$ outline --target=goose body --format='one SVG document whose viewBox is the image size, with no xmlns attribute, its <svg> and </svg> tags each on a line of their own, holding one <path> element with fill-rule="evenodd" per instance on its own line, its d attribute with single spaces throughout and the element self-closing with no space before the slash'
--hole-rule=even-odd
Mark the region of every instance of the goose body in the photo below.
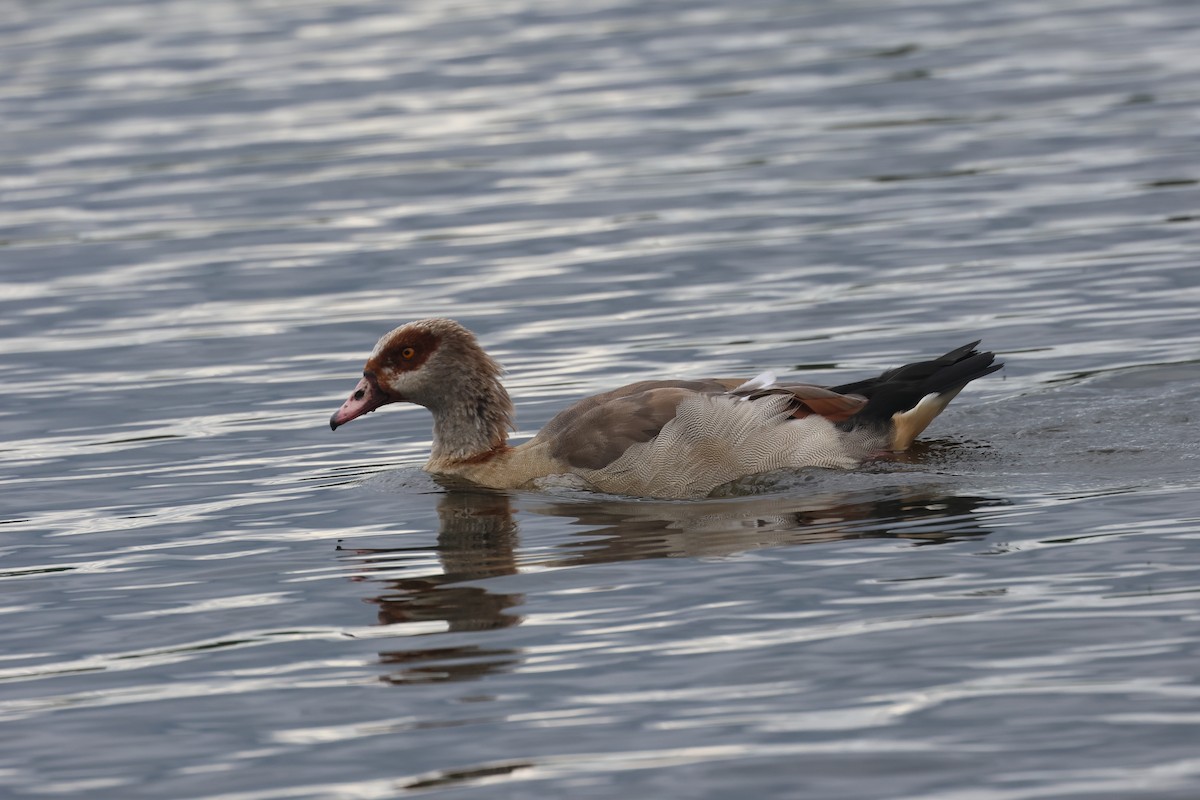
<svg viewBox="0 0 1200 800">
<path fill-rule="evenodd" d="M 431 473 L 456 476 L 490 488 L 533 488 L 549 481 L 565 481 L 615 494 L 671 499 L 703 497 L 729 481 L 772 470 L 809 467 L 852 468 L 876 452 L 905 450 L 967 383 L 1001 368 L 991 353 L 976 351 L 976 341 L 934 359 L 903 366 L 866 380 L 830 388 L 801 383 L 780 383 L 768 372 L 751 380 L 723 378 L 639 382 L 581 400 L 558 414 L 531 440 L 513 447 L 506 441 L 513 419 L 512 402 L 500 382 L 501 366 L 485 353 L 472 333 L 453 320 L 437 318 L 413 321 L 386 334 L 377 343 L 352 394 L 330 419 L 332 429 L 389 403 L 410 402 L 425 406 L 434 416 L 432 453 L 425 469 Z"/>
</svg>

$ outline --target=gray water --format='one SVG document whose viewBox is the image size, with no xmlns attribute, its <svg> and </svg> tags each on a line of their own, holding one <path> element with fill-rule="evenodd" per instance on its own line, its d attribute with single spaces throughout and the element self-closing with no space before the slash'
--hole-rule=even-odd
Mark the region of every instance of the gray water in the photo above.
<svg viewBox="0 0 1200 800">
<path fill-rule="evenodd" d="M 1200 8 L 1191 0 L 842 2 L 391 2 L 7 0 L 0 30 L 0 796 L 116 798 L 758 798 L 995 800 L 1200 797 L 1200 357 Z M 964 391 L 909 458 L 854 471 L 771 475 L 707 502 L 657 503 L 616 497 L 448 490 L 420 471 L 431 435 L 424 409 L 391 407 L 330 434 L 326 420 L 351 389 L 375 338 L 401 322 L 434 314 L 464 321 L 507 368 L 523 437 L 580 395 L 651 377 L 805 372 L 812 381 L 845 382 L 982 337 L 1008 366 Z"/>
</svg>

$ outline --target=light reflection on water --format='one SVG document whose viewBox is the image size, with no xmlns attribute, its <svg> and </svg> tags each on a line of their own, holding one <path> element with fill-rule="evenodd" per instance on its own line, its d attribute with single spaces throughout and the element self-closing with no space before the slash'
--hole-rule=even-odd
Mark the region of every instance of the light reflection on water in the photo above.
<svg viewBox="0 0 1200 800">
<path fill-rule="evenodd" d="M 388 797 L 427 792 L 479 795 L 920 798 L 1191 797 L 1198 775 L 1194 756 L 1197 562 L 1197 279 L 1194 15 L 1189 2 L 899 5 L 538 3 L 124 3 L 15 6 L 0 34 L 0 369 L 9 401 L 0 411 L 0 722 L 16 731 L 0 756 L 0 795 L 235 798 Z M 493 493 L 443 486 L 417 469 L 429 450 L 429 416 L 420 408 L 391 409 L 332 436 L 324 424 L 376 337 L 403 320 L 438 313 L 466 321 L 506 366 L 525 436 L 578 395 L 649 377 L 800 370 L 834 383 L 981 337 L 1009 366 L 957 399 L 912 458 L 852 472 L 762 476 L 703 503 L 657 503 L 570 493 Z"/>
</svg>

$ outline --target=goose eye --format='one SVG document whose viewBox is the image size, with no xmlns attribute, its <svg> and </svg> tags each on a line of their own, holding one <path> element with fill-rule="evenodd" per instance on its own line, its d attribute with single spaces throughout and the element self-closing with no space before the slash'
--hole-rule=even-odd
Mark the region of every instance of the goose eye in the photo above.
<svg viewBox="0 0 1200 800">
<path fill-rule="evenodd" d="M 402 357 L 405 359 L 410 359 L 414 357 L 415 353 L 414 348 L 410 347 L 405 347 L 401 352 Z"/>
</svg>

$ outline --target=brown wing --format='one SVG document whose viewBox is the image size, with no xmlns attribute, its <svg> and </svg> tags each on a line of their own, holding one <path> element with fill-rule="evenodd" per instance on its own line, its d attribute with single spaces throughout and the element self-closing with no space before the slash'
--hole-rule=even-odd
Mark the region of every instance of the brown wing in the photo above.
<svg viewBox="0 0 1200 800">
<path fill-rule="evenodd" d="M 686 396 L 696 393 L 722 393 L 727 390 L 725 384 L 716 379 L 692 381 L 648 381 L 632 384 L 603 394 L 585 398 L 557 415 L 541 430 L 536 438 L 551 442 L 551 455 L 575 468 L 600 469 L 618 458 L 631 446 L 654 438 L 666 423 L 675 417 L 678 405 Z"/>
<path fill-rule="evenodd" d="M 553 417 L 540 432 L 539 436 L 559 436 L 580 417 L 596 408 L 615 400 L 655 389 L 669 388 L 682 389 L 704 393 L 720 393 L 738 385 L 739 381 L 732 379 L 701 379 L 699 380 L 683 380 L 643 381 L 627 385 L 611 391 L 582 399 Z"/>
</svg>

